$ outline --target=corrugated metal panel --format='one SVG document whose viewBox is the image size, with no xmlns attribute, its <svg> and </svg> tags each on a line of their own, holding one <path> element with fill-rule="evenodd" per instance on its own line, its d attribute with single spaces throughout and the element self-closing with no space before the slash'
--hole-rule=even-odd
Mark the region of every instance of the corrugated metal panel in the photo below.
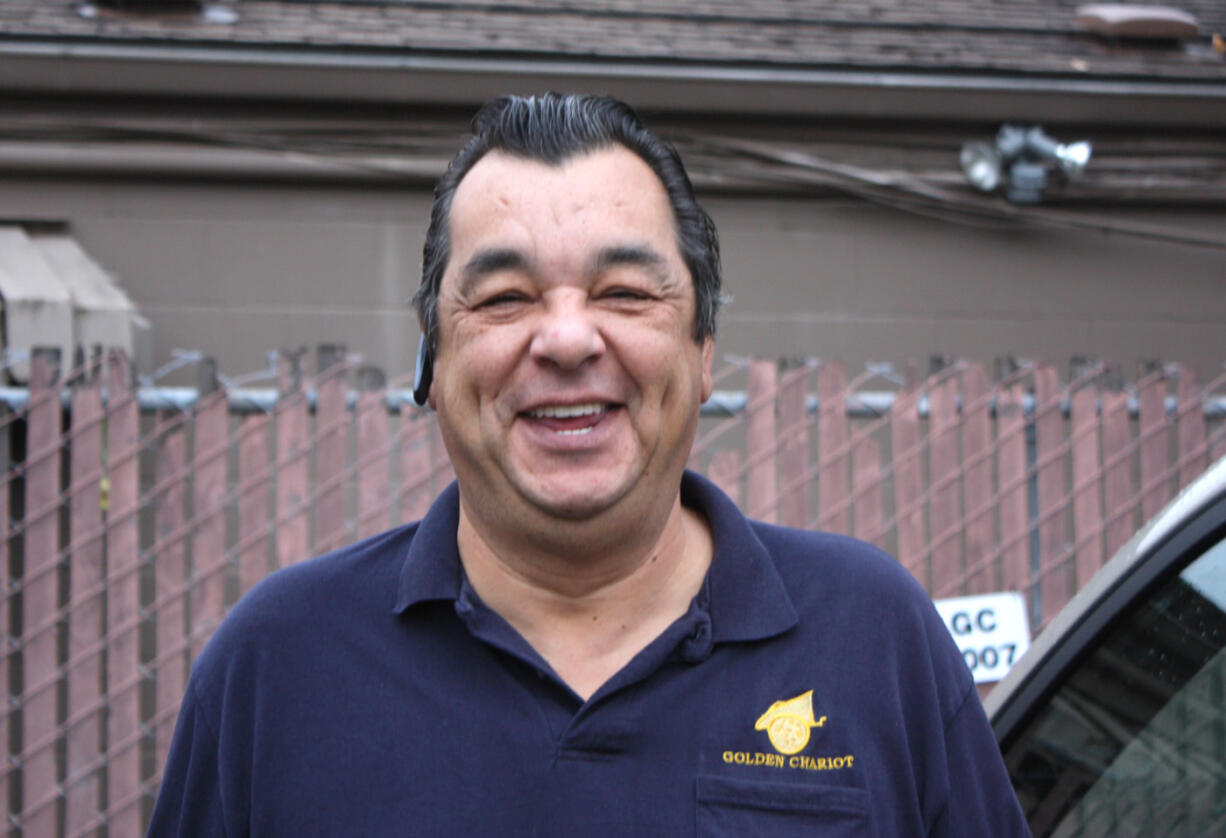
<svg viewBox="0 0 1226 838">
<path fill-rule="evenodd" d="M 40 346 L 59 347 L 63 358 L 70 359 L 73 342 L 73 323 L 71 295 L 53 268 L 22 228 L 9 226 L 0 228 L 0 296 L 3 302 L 4 346 L 10 353 L 9 377 L 24 383 L 29 377 L 29 360 L 12 351 Z"/>
<path fill-rule="evenodd" d="M 71 364 L 77 346 L 88 352 L 94 347 L 120 348 L 130 356 L 140 353 L 139 339 L 148 328 L 127 296 L 104 269 L 90 257 L 75 239 L 66 233 L 31 233 L 18 226 L 0 226 L 0 297 L 3 305 L 4 325 L 3 343 L 10 362 L 7 371 L 10 378 L 21 383 L 29 379 L 29 362 L 24 352 L 36 347 L 59 347 L 64 365 Z"/>
<path fill-rule="evenodd" d="M 52 267 L 71 297 L 74 344 L 88 349 L 95 346 L 123 348 L 130 358 L 133 353 L 133 318 L 135 307 L 124 291 L 116 285 L 109 273 L 90 257 L 74 238 L 67 234 L 33 235 L 30 240 Z"/>
</svg>

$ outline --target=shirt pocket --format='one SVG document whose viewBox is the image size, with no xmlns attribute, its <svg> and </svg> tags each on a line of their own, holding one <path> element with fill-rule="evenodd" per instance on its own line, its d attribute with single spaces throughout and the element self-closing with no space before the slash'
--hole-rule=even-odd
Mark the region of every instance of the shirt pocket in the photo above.
<svg viewBox="0 0 1226 838">
<path fill-rule="evenodd" d="M 711 776 L 698 776 L 696 791 L 696 825 L 698 838 L 753 838 L 758 835 L 773 838 L 820 835 L 824 838 L 862 838 L 869 835 L 868 796 L 865 789 L 816 785 L 772 783 Z"/>
</svg>

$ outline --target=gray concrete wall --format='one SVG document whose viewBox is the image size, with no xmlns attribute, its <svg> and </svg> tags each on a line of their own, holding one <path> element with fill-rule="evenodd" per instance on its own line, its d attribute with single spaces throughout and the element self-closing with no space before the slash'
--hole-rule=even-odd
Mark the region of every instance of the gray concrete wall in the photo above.
<svg viewBox="0 0 1226 838">
<path fill-rule="evenodd" d="M 856 368 L 868 360 L 922 360 L 935 353 L 988 361 L 1004 352 L 1064 364 L 1072 354 L 1088 354 L 1119 363 L 1130 377 L 1138 359 L 1186 360 L 1210 377 L 1226 362 L 1226 253 L 1087 231 L 966 227 L 845 199 L 811 200 L 713 196 L 706 201 L 721 229 L 728 291 L 734 299 L 722 321 L 718 350 L 732 355 L 814 355 L 839 358 Z M 270 348 L 339 341 L 395 374 L 409 372 L 418 330 L 404 302 L 417 283 L 429 195 L 424 189 L 271 184 L 92 182 L 31 177 L 0 182 L 0 217 L 9 221 L 63 221 L 99 262 L 111 271 L 154 325 L 155 360 L 164 360 L 176 346 L 214 354 L 229 375 L 262 368 Z M 1226 212 L 1132 213 L 1121 216 L 1174 227 L 1216 229 Z"/>
</svg>

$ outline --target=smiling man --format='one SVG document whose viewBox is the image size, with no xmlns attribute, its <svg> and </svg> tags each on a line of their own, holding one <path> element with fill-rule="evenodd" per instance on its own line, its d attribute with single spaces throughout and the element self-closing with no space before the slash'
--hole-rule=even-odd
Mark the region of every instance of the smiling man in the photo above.
<svg viewBox="0 0 1226 838">
<path fill-rule="evenodd" d="M 449 216 L 450 255 L 439 286 L 433 386 L 429 394 L 460 484 L 458 541 L 465 572 L 484 603 L 509 622 L 580 697 L 586 698 L 690 607 L 710 563 L 711 544 L 706 522 L 680 503 L 679 486 L 702 402 L 710 395 L 712 336 L 694 337 L 695 291 L 677 244 L 669 198 L 647 162 L 624 147 L 611 145 L 555 162 L 533 160 L 493 149 L 472 167 L 456 189 Z"/>
<path fill-rule="evenodd" d="M 1027 834 L 967 669 L 926 596 L 891 558 L 850 539 L 748 522 L 717 488 L 685 470 L 702 402 L 710 395 L 714 328 L 720 290 L 717 238 L 674 151 L 644 129 L 630 108 L 609 98 L 552 95 L 497 100 L 476 117 L 473 136 L 437 188 L 416 306 L 424 329 L 415 395 L 434 409 L 458 478 L 421 521 L 275 574 L 239 603 L 193 668 L 150 835 L 669 835 L 1010 836 Z"/>
</svg>

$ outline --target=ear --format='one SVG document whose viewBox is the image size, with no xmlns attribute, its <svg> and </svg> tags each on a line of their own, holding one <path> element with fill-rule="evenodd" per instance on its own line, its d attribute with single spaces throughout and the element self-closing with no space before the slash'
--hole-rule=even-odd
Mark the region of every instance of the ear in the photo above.
<svg viewBox="0 0 1226 838">
<path fill-rule="evenodd" d="M 701 351 L 702 355 L 701 361 L 702 365 L 701 402 L 705 402 L 711 397 L 713 390 L 713 376 L 712 372 L 714 348 L 714 339 L 709 335 L 704 338 Z"/>
</svg>

